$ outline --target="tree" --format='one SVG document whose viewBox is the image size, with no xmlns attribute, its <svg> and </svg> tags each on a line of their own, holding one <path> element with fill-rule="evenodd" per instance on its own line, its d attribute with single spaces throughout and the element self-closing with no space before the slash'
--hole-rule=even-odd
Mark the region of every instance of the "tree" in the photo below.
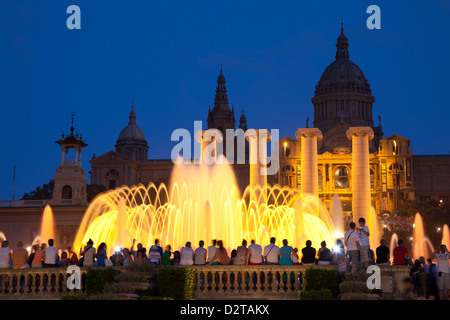
<svg viewBox="0 0 450 320">
<path fill-rule="evenodd" d="M 107 189 L 104 185 L 94 184 L 90 184 L 92 185 L 87 185 L 87 201 L 90 202 L 99 194 L 106 191 Z"/>
<path fill-rule="evenodd" d="M 48 184 L 45 184 L 41 187 L 39 186 L 29 193 L 25 193 L 21 199 L 22 200 L 45 200 L 52 199 L 53 192 L 54 188 L 54 183 L 53 179 L 51 179 Z"/>
</svg>

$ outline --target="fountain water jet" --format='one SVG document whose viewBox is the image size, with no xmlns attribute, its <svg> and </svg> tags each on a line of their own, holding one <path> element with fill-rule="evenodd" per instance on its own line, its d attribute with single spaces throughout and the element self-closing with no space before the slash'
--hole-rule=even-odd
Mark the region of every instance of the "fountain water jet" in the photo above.
<svg viewBox="0 0 450 320">
<path fill-rule="evenodd" d="M 333 235 L 333 237 L 338 238 L 343 238 L 344 234 L 344 218 L 342 206 L 340 199 L 337 193 L 333 197 L 331 207 L 331 217 L 334 225 L 334 229 L 335 231 Z"/>
<path fill-rule="evenodd" d="M 422 256 L 426 258 L 424 259 L 430 258 L 431 254 L 434 250 L 432 245 L 429 239 L 425 234 L 423 220 L 420 214 L 416 213 L 414 220 L 413 237 L 414 244 L 413 251 L 414 258 L 417 259 Z M 425 242 L 426 246 L 423 245 Z"/>
<path fill-rule="evenodd" d="M 448 247 L 450 247 L 450 232 L 449 227 L 446 223 L 443 227 L 442 232 L 443 232 L 442 237 L 441 244 L 445 244 Z"/>
<path fill-rule="evenodd" d="M 249 240 L 255 239 L 268 244 L 270 236 L 276 237 L 279 242 L 285 238 L 293 244 L 304 238 L 312 241 L 314 247 L 319 247 L 322 240 L 333 243 L 333 223 L 325 207 L 318 198 L 310 195 L 303 195 L 297 190 L 275 186 L 247 186 L 241 197 L 232 167 L 228 164 L 214 165 L 204 165 L 181 164 L 174 167 L 169 188 L 162 184 L 157 188 L 152 182 L 146 187 L 142 185 L 130 187 L 124 186 L 115 190 L 111 190 L 95 198 L 87 210 L 81 223 L 73 246 L 78 248 L 90 238 L 97 244 L 104 241 L 111 248 L 122 233 L 115 222 L 126 217 L 121 226 L 127 229 L 131 239 L 135 239 L 146 247 L 151 247 L 155 238 L 167 237 L 174 249 L 184 246 L 186 241 L 191 241 L 194 246 L 200 239 L 208 243 L 213 239 L 222 239 L 227 248 L 236 248 L 244 238 Z M 320 212 L 317 217 L 316 211 L 318 207 Z"/>
<path fill-rule="evenodd" d="M 55 224 L 53 212 L 50 206 L 50 205 L 47 204 L 43 212 L 42 218 L 41 219 L 41 223 L 40 230 L 37 236 L 33 239 L 32 244 L 32 245 L 37 244 L 43 243 L 44 241 L 45 243 L 50 239 L 54 239 L 55 241 L 55 232 L 54 228 Z"/>
</svg>

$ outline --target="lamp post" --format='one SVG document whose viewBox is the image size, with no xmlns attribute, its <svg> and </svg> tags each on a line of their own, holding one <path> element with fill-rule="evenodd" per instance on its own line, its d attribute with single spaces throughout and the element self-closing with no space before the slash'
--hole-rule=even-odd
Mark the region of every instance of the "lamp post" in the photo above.
<svg viewBox="0 0 450 320">
<path fill-rule="evenodd" d="M 287 142 L 284 142 L 284 176 L 283 181 L 284 179 L 284 184 L 286 184 L 287 180 L 287 173 L 286 162 L 287 162 L 286 158 L 286 154 Z"/>
<path fill-rule="evenodd" d="M 394 211 L 395 215 L 400 216 L 400 204 L 401 206 L 400 199 L 400 176 L 397 159 L 398 151 L 396 140 L 393 140 L 394 145 L 393 152 L 394 159 L 395 161 L 393 173 L 394 177 L 394 183 L 393 187 L 394 187 L 393 193 L 394 201 Z"/>
</svg>

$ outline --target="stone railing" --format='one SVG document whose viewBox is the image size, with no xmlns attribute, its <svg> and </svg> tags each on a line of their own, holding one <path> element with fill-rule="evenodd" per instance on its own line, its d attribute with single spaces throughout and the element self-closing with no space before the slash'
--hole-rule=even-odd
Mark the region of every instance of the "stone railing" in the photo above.
<svg viewBox="0 0 450 320">
<path fill-rule="evenodd" d="M 3 207 L 44 207 L 50 200 L 4 200 L 0 201 L 0 208 Z"/>
<path fill-rule="evenodd" d="M 70 275 L 67 271 L 67 268 L 61 268 L 37 268 L 15 269 L 0 269 L 0 299 L 11 298 L 22 298 L 26 299 L 41 298 L 50 299 L 57 298 L 62 295 L 69 294 L 77 294 L 84 292 L 84 280 L 88 268 L 80 268 L 81 278 L 81 290 L 69 290 L 67 287 L 67 280 Z"/>
<path fill-rule="evenodd" d="M 196 273 L 196 284 L 195 299 L 282 299 L 286 300 L 297 299 L 299 290 L 304 288 L 303 278 L 305 270 L 312 266 L 294 265 L 289 266 L 273 265 L 249 266 L 221 265 L 211 266 L 190 266 Z M 88 268 L 80 268 L 81 276 L 81 290 L 68 290 L 67 281 L 70 275 L 65 268 L 54 268 L 0 269 L 0 299 L 58 299 L 61 295 L 74 294 L 83 294 L 85 290 L 85 278 Z M 399 299 L 404 289 L 403 279 L 409 276 L 409 266 L 382 266 L 381 271 L 381 288 L 385 299 Z M 320 266 L 316 265 L 312 268 L 336 268 L 336 266 Z M 123 266 L 118 268 L 122 270 Z"/>
<path fill-rule="evenodd" d="M 192 266 L 197 275 L 196 280 L 196 286 L 195 299 L 298 299 L 298 290 L 302 290 L 304 270 L 310 266 L 296 265 L 287 266 L 277 265 L 245 266 L 223 265 L 215 265 L 211 266 Z M 317 267 L 334 268 L 337 266 L 312 266 Z"/>
</svg>

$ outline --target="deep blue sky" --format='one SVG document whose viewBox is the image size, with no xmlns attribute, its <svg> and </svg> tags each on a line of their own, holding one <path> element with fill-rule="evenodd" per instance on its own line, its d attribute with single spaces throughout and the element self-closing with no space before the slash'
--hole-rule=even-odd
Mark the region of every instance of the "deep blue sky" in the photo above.
<svg viewBox="0 0 450 320">
<path fill-rule="evenodd" d="M 143 130 L 149 142 L 149 158 L 168 158 L 175 143 L 170 141 L 171 132 L 178 127 L 193 130 L 193 120 L 206 121 L 208 106 L 213 104 L 217 77 L 221 62 L 226 78 L 230 105 L 234 104 L 238 114 L 244 105 L 249 128 L 280 129 L 280 136 L 293 136 L 298 127 L 304 127 L 306 118 L 313 120 L 312 98 L 315 86 L 326 66 L 334 60 L 336 39 L 340 32 L 340 23 L 343 18 L 350 45 L 350 58 L 359 65 L 369 81 L 376 99 L 373 116 L 381 115 L 385 137 L 395 133 L 411 139 L 413 150 L 416 154 L 448 154 L 450 150 L 449 128 L 450 20 L 450 2 L 444 0 L 422 1 L 252 1 L 208 1 L 204 0 L 184 1 L 2 0 L 0 4 L 0 149 L 0 199 L 12 199 L 13 166 L 16 166 L 16 199 L 52 178 L 61 159 L 59 146 L 54 143 L 65 132 L 69 132 L 71 112 L 75 111 L 75 126 L 89 145 L 83 153 L 84 168 L 89 171 L 89 161 L 93 154 L 100 155 L 112 149 L 121 130 L 127 124 L 132 98 L 135 105 L 138 124 Z M 371 3 L 381 7 L 381 30 L 367 30 L 366 25 L 366 9 Z M 67 7 L 72 4 L 80 5 L 82 30 L 67 30 Z"/>
</svg>

